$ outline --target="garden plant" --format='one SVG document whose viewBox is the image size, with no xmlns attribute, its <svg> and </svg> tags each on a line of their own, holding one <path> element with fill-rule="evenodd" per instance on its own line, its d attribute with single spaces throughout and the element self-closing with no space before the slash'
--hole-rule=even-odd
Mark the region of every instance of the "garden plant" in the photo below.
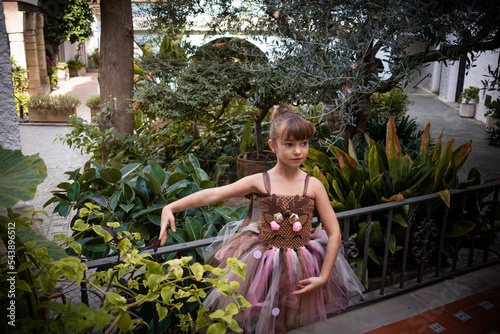
<svg viewBox="0 0 500 334">
<path fill-rule="evenodd" d="M 460 182 L 457 175 L 471 151 L 471 141 L 454 150 L 452 140 L 443 148 L 440 137 L 432 150 L 429 146 L 430 136 L 430 123 L 426 128 L 422 137 L 419 154 L 413 159 L 407 154 L 403 154 L 400 143 L 395 131 L 395 122 L 392 117 L 387 124 L 387 134 L 385 148 L 366 135 L 367 148 L 359 158 L 351 142 L 347 152 L 331 145 L 332 156 L 311 148 L 308 161 L 304 162 L 307 172 L 319 178 L 324 184 L 336 212 L 340 212 L 432 193 L 438 194 L 442 201 L 434 204 L 435 212 L 442 212 L 442 205 L 450 206 L 449 190 L 471 184 L 476 184 L 480 179 L 477 171 L 472 170 L 469 174 L 469 181 Z M 377 266 L 381 263 L 388 217 L 375 214 L 372 218 L 369 255 L 372 262 L 371 267 L 376 270 Z M 392 255 L 390 261 L 397 261 L 404 242 L 404 230 L 409 225 L 407 207 L 395 211 L 392 219 L 395 224 L 391 232 L 391 241 L 389 248 Z M 480 216 L 476 210 L 474 219 L 457 219 L 447 226 L 446 237 L 453 238 L 465 235 L 474 229 Z M 363 241 L 367 225 L 359 216 L 351 223 L 351 237 L 362 250 Z M 414 208 L 416 222 L 422 220 L 423 208 Z M 449 247 L 445 250 L 448 257 L 453 254 L 451 243 L 447 243 Z"/>
<path fill-rule="evenodd" d="M 0 190 L 1 208 L 7 208 L 6 214 L 0 215 L 0 236 L 9 251 L 1 256 L 5 259 L 0 269 L 3 278 L 11 278 L 12 272 L 16 273 L 14 290 L 3 284 L 0 292 L 9 298 L 2 298 L 2 307 L 7 310 L 10 305 L 15 305 L 15 326 L 8 322 L 8 317 L 1 320 L 0 325 L 6 332 L 9 325 L 16 332 L 41 332 L 84 333 L 97 330 L 106 333 L 111 333 L 118 329 L 122 332 L 147 332 L 151 322 L 153 309 L 157 312 L 163 331 L 172 326 L 177 331 L 188 332 L 192 328 L 199 329 L 208 326 L 208 332 L 224 333 L 228 330 L 241 331 L 237 323 L 232 317 L 242 308 L 251 306 L 244 298 L 235 292 L 240 284 L 222 279 L 226 271 L 192 261 L 193 257 L 182 257 L 170 260 L 154 259 L 145 247 L 136 247 L 129 241 L 141 239 L 140 233 L 133 233 L 120 228 L 120 222 L 106 220 L 98 205 L 88 202 L 78 213 L 78 219 L 72 227 L 76 234 L 90 232 L 103 238 L 109 248 L 118 254 L 118 260 L 111 266 L 86 278 L 85 272 L 87 268 L 80 253 L 82 248 L 77 246 L 73 239 L 62 234 L 55 237 L 74 250 L 76 256 L 66 254 L 62 247 L 35 232 L 31 227 L 32 220 L 44 221 L 36 216 L 44 212 L 28 212 L 28 217 L 15 213 L 8 207 L 15 205 L 19 200 L 30 200 L 34 195 L 36 187 L 46 176 L 46 166 L 38 156 L 26 157 L 18 151 L 9 151 L 0 148 L 0 173 L 4 187 Z M 98 296 L 100 303 L 96 308 L 82 303 L 67 302 L 63 294 L 53 292 L 58 282 L 73 282 Z M 235 299 L 225 310 L 210 310 L 202 306 L 202 300 L 209 288 L 216 288 L 221 293 Z M 228 269 L 243 279 L 245 278 L 244 266 L 241 262 L 228 259 Z M 101 217 L 101 222 L 97 224 L 88 224 L 97 217 Z M 148 247 L 156 251 L 157 242 Z M 10 238 L 13 230 L 16 238 Z"/>
</svg>

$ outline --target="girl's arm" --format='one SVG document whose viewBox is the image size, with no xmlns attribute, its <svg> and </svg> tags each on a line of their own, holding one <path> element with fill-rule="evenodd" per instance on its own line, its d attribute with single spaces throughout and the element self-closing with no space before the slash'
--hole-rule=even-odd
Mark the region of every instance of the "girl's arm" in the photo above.
<svg viewBox="0 0 500 334">
<path fill-rule="evenodd" d="M 339 224 L 330 202 L 324 186 L 318 179 L 311 177 L 310 187 L 311 185 L 314 189 L 316 206 L 321 221 L 328 236 L 328 240 L 325 257 L 319 277 L 311 277 L 301 280 L 298 287 L 300 289 L 291 293 L 296 295 L 306 293 L 318 288 L 326 284 L 333 268 L 341 243 L 341 234 Z"/>
<path fill-rule="evenodd" d="M 262 176 L 260 174 L 256 174 L 241 179 L 231 184 L 225 186 L 207 189 L 197 192 L 169 204 L 162 209 L 161 226 L 159 237 L 160 243 L 162 245 L 166 242 L 167 236 L 167 229 L 169 225 L 174 233 L 176 231 L 174 213 L 194 208 L 212 204 L 234 197 L 243 196 L 252 193 L 260 193 L 263 186 Z"/>
</svg>

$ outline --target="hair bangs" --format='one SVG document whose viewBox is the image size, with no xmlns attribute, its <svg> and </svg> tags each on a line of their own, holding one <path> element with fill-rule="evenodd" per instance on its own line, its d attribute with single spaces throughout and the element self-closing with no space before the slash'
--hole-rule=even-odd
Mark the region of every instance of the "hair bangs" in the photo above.
<svg viewBox="0 0 500 334">
<path fill-rule="evenodd" d="M 315 132 L 315 127 L 311 122 L 304 119 L 300 117 L 292 117 L 285 120 L 281 125 L 281 138 L 286 140 L 290 139 L 299 140 L 308 140 L 312 138 Z"/>
</svg>

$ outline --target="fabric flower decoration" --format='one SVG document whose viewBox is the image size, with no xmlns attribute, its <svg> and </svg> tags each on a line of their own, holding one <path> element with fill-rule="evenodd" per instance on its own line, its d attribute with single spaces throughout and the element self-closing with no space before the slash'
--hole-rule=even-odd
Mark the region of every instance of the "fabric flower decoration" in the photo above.
<svg viewBox="0 0 500 334">
<path fill-rule="evenodd" d="M 278 212 L 279 213 L 274 214 L 274 220 L 279 224 L 283 222 L 284 218 L 282 214 Z"/>
<path fill-rule="evenodd" d="M 293 213 L 292 213 L 289 218 L 289 222 L 292 224 L 293 224 L 298 221 L 299 221 L 299 216 L 297 214 Z"/>
<path fill-rule="evenodd" d="M 271 221 L 270 224 L 272 230 L 279 230 L 280 226 L 276 221 Z"/>
<path fill-rule="evenodd" d="M 295 223 L 294 221 L 292 228 L 294 232 L 298 232 L 301 231 L 302 227 L 302 223 L 301 225 L 300 221 L 296 221 Z"/>
</svg>

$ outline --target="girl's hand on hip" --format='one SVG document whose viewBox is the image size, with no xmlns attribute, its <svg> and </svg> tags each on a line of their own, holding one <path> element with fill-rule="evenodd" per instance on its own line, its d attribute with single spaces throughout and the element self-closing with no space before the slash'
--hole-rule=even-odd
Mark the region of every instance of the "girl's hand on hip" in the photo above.
<svg viewBox="0 0 500 334">
<path fill-rule="evenodd" d="M 311 277 L 306 279 L 300 280 L 298 286 L 298 290 L 292 292 L 293 295 L 298 295 L 310 292 L 325 285 L 326 281 L 318 277 Z"/>
<path fill-rule="evenodd" d="M 167 230 L 169 224 L 172 231 L 172 232 L 176 232 L 175 223 L 175 218 L 172 212 L 168 207 L 169 206 L 165 206 L 162 211 L 161 220 L 161 227 L 159 236 L 160 244 L 160 245 L 164 245 L 167 239 Z"/>
</svg>

